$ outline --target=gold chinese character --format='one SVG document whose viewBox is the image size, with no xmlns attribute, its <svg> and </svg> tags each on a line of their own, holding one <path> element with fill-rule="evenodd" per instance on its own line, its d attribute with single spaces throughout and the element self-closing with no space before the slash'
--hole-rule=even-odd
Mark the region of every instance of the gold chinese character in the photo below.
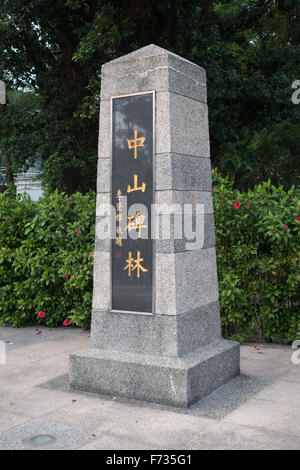
<svg viewBox="0 0 300 470">
<path fill-rule="evenodd" d="M 118 213 L 117 215 L 116 213 L 116 221 L 120 221 L 118 222 L 122 221 L 122 215 Z"/>
<path fill-rule="evenodd" d="M 130 185 L 128 185 L 127 190 L 128 193 L 135 191 L 142 190 L 140 191 L 145 192 L 146 187 L 146 183 L 143 182 L 141 186 L 139 188 L 138 185 L 138 175 L 136 174 L 133 175 L 134 181 L 134 186 L 132 189 Z"/>
<path fill-rule="evenodd" d="M 145 260 L 144 259 L 140 257 L 140 251 L 137 251 L 137 259 L 132 258 L 132 252 L 129 252 L 128 255 L 128 259 L 126 260 L 127 264 L 123 270 L 129 269 L 128 270 L 128 274 L 129 278 L 131 276 L 131 272 L 135 270 L 136 268 L 137 273 L 137 277 L 140 278 L 140 271 L 145 272 L 146 272 L 149 270 L 147 269 L 141 265 L 141 262 Z"/>
<path fill-rule="evenodd" d="M 119 199 L 121 197 L 122 193 L 123 192 L 119 189 L 118 188 L 117 195 L 117 199 Z"/>
<path fill-rule="evenodd" d="M 121 246 L 122 246 L 122 241 L 121 237 L 116 237 L 116 245 Z"/>
<path fill-rule="evenodd" d="M 122 208 L 123 206 L 119 201 L 116 205 L 116 210 L 119 212 Z"/>
<path fill-rule="evenodd" d="M 141 212 L 139 211 L 138 210 L 135 216 L 129 216 L 127 217 L 128 221 L 128 223 L 126 227 L 125 226 L 125 230 L 127 229 L 130 231 L 135 229 L 138 230 L 139 236 L 140 239 L 141 237 L 141 228 L 147 228 L 147 225 L 143 225 L 145 220 L 145 215 L 139 213 Z"/>
<path fill-rule="evenodd" d="M 138 132 L 137 129 L 134 129 L 134 139 L 127 139 L 129 149 L 134 149 L 134 159 L 137 159 L 137 148 L 139 147 L 143 147 L 146 139 L 144 136 L 138 138 L 137 136 Z"/>
</svg>

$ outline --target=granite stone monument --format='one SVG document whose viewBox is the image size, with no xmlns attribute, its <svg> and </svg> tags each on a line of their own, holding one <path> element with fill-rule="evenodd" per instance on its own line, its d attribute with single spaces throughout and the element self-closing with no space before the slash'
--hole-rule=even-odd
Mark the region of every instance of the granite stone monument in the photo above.
<svg viewBox="0 0 300 470">
<path fill-rule="evenodd" d="M 239 374 L 240 366 L 240 352 L 238 343 L 222 339 L 221 334 L 215 245 L 208 121 L 208 112 L 206 100 L 206 74 L 203 68 L 155 45 L 150 45 L 103 65 L 101 76 L 101 96 L 97 193 L 96 236 L 94 260 L 94 289 L 90 349 L 74 353 L 70 357 L 70 386 L 75 389 L 183 407 L 187 407 L 207 395 Z M 204 208 L 201 213 L 204 224 L 203 243 L 196 249 L 185 240 L 175 237 L 173 229 L 168 240 L 150 236 L 151 216 L 146 219 L 139 209 L 121 220 L 122 202 L 126 194 L 128 207 L 137 202 L 151 212 L 153 204 L 166 204 L 191 207 L 193 221 L 197 215 L 198 208 Z M 106 217 L 115 225 L 113 238 L 99 235 Z M 114 207 L 114 213 L 104 214 L 103 207 Z M 130 231 L 137 235 L 134 239 L 122 237 Z"/>
<path fill-rule="evenodd" d="M 5 105 L 6 103 L 6 87 L 5 82 L 0 80 L 0 104 L 1 104 Z"/>
</svg>

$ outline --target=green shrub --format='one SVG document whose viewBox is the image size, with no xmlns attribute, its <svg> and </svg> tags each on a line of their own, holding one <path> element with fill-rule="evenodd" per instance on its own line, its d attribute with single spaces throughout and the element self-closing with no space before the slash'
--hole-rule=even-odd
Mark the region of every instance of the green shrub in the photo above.
<svg viewBox="0 0 300 470">
<path fill-rule="evenodd" d="M 220 302 L 223 332 L 225 336 L 239 340 L 253 337 L 268 341 L 274 339 L 291 341 L 300 337 L 300 189 L 293 187 L 287 192 L 273 186 L 270 181 L 256 186 L 244 193 L 234 190 L 231 183 L 213 171 L 214 186 L 213 193 L 215 217 L 218 271 L 220 294 Z"/>
<path fill-rule="evenodd" d="M 268 181 L 243 194 L 232 188 L 232 184 L 214 171 L 214 203 L 221 316 L 224 336 L 240 340 L 252 338 L 292 341 L 300 337 L 300 246 L 299 242 L 300 224 L 300 189 L 293 187 L 286 193 L 281 187 L 276 188 Z M 91 192 L 85 195 L 77 193 L 70 198 L 63 194 L 56 192 L 47 194 L 37 202 L 32 202 L 27 196 L 14 199 L 0 193 L 0 322 L 20 326 L 37 324 L 39 311 L 46 313 L 41 323 L 50 327 L 61 325 L 65 319 L 80 327 L 89 328 L 92 296 L 92 272 L 94 243 L 95 193 Z"/>
<path fill-rule="evenodd" d="M 95 193 L 91 192 L 85 195 L 77 193 L 70 198 L 56 191 L 46 195 L 37 202 L 33 202 L 26 196 L 10 199 L 6 193 L 0 195 L 0 322 L 7 322 L 17 327 L 37 324 L 39 311 L 46 313 L 41 324 L 51 327 L 61 325 L 64 320 L 71 321 L 75 325 L 85 328 L 89 326 L 91 307 L 94 234 Z"/>
</svg>

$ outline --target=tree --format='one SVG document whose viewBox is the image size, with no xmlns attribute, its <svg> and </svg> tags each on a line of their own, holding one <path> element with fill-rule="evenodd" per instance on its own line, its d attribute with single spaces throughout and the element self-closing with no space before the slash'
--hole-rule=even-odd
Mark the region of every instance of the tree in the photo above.
<svg viewBox="0 0 300 470">
<path fill-rule="evenodd" d="M 14 183 L 14 173 L 20 169 L 27 170 L 36 160 L 38 156 L 36 150 L 38 148 L 40 140 L 40 121 L 38 107 L 38 97 L 32 92 L 11 91 L 7 93 L 7 104 L 0 107 L 0 155 L 1 165 L 6 166 L 6 183 L 9 187 L 12 194 L 15 192 Z"/>
<path fill-rule="evenodd" d="M 0 60 L 2 71 L 12 89 L 31 86 L 39 95 L 39 113 L 33 117 L 39 126 L 40 136 L 39 143 L 35 139 L 36 153 L 44 160 L 43 179 L 52 186 L 72 192 L 76 190 L 84 191 L 95 185 L 96 173 L 97 122 L 96 117 L 92 119 L 83 119 L 75 113 L 87 93 L 88 73 L 72 59 L 82 33 L 82 28 L 87 26 L 89 12 L 84 4 L 80 10 L 69 7 L 65 1 L 31 1 L 15 0 L 11 2 L 1 0 L 0 27 Z"/>
<path fill-rule="evenodd" d="M 291 83 L 300 77 L 299 45 L 300 33 L 300 0 L 178 0 L 116 0 L 108 2 L 104 0 L 0 0 L 0 71 L 14 88 L 30 84 L 39 95 L 40 119 L 42 115 L 41 138 L 36 151 L 44 158 L 44 179 L 54 187 L 72 192 L 77 189 L 84 191 L 95 186 L 96 174 L 98 115 L 101 64 L 151 43 L 167 48 L 203 66 L 207 71 L 212 159 L 214 166 L 219 166 L 223 172 L 233 177 L 236 185 L 242 188 L 269 177 L 276 184 L 299 183 L 300 165 L 297 141 L 292 133 L 299 131 L 300 107 L 291 103 Z"/>
</svg>

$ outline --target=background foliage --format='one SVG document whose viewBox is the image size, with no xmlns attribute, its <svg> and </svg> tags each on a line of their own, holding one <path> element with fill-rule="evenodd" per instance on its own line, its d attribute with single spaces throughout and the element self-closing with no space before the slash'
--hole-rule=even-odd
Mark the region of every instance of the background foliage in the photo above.
<svg viewBox="0 0 300 470">
<path fill-rule="evenodd" d="M 274 187 L 270 181 L 257 185 L 254 189 L 241 193 L 232 187 L 232 183 L 214 171 L 214 202 L 220 301 L 223 331 L 226 336 L 236 339 L 249 338 L 253 337 L 268 341 L 275 339 L 291 341 L 300 336 L 300 190 L 292 186 L 289 191 L 284 191 L 282 187 Z"/>
<path fill-rule="evenodd" d="M 232 183 L 214 171 L 214 203 L 216 226 L 217 254 L 223 334 L 228 337 L 240 340 L 253 337 L 266 341 L 275 340 L 293 341 L 300 338 L 300 251 L 299 244 L 300 222 L 300 190 L 293 187 L 288 191 L 272 186 L 270 182 L 259 185 L 252 190 L 242 193 L 232 187 Z M 50 327 L 61 325 L 66 319 L 83 328 L 89 327 L 91 310 L 95 207 L 95 195 L 92 191 L 84 196 L 80 192 L 69 197 L 56 191 L 47 194 L 36 203 L 26 197 L 13 199 L 6 193 L 0 195 L 0 323 L 8 322 L 16 326 L 33 325 L 37 323 L 39 310 L 46 314 L 41 323 Z"/>
<path fill-rule="evenodd" d="M 85 328 L 89 326 L 91 308 L 95 207 L 95 196 L 92 191 L 84 196 L 80 193 L 76 193 L 70 198 L 56 191 L 46 195 L 37 202 L 33 202 L 27 197 L 10 198 L 8 192 L 0 195 L 0 323 L 8 322 L 17 327 L 37 324 L 40 310 L 46 314 L 41 324 L 51 327 L 62 324 L 66 320 L 71 321 L 76 325 Z"/>
<path fill-rule="evenodd" d="M 32 102 L 30 126 L 20 126 L 20 137 L 9 151 L 15 169 L 34 156 L 44 159 L 43 178 L 49 184 L 70 194 L 78 190 L 82 192 L 95 188 L 97 149 L 98 112 L 101 64 L 151 43 L 164 47 L 197 63 L 207 69 L 212 162 L 234 180 L 234 186 L 244 190 L 270 177 L 273 184 L 288 188 L 293 184 L 299 184 L 300 172 L 300 107 L 291 102 L 292 82 L 300 78 L 300 0 L 150 0 L 55 0 L 0 0 L 0 76 L 6 79 L 10 89 L 30 90 L 37 95 L 38 105 Z M 7 144 L 2 141 L 1 130 L 14 120 L 20 117 L 1 113 L 0 118 L 0 148 Z M 22 141 L 26 141 L 26 148 L 22 148 Z M 34 112 L 37 106 L 40 113 Z"/>
</svg>

